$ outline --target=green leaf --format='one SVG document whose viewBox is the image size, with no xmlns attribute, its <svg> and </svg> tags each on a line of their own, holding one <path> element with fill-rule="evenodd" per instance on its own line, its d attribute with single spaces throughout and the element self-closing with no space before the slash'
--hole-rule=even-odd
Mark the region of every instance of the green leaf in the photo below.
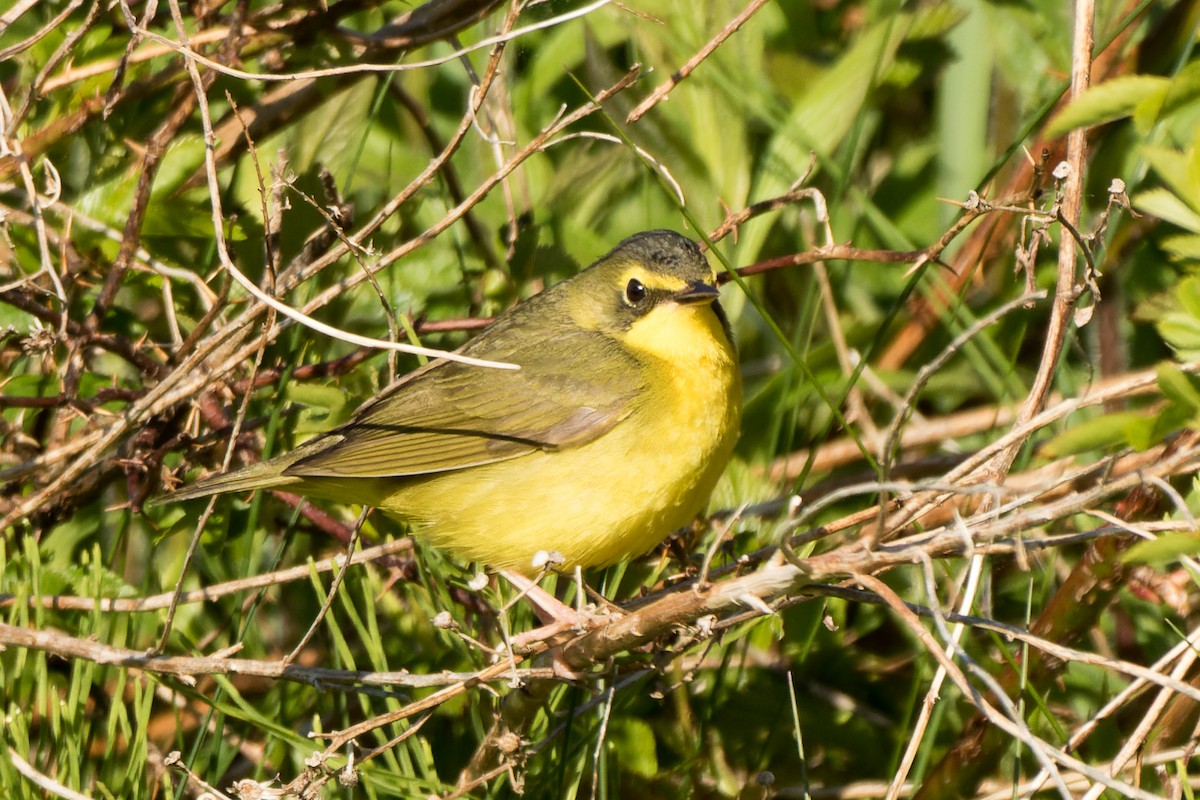
<svg viewBox="0 0 1200 800">
<path fill-rule="evenodd" d="M 13 397 L 41 397 L 57 395 L 60 391 L 61 386 L 58 380 L 48 379 L 43 375 L 28 374 L 30 375 L 17 375 L 6 380 L 3 385 L 3 394 Z"/>
<path fill-rule="evenodd" d="M 1139 210 L 1179 226 L 1191 232 L 1200 234 L 1200 215 L 1169 190 L 1162 188 L 1156 188 L 1138 194 L 1133 204 Z"/>
<path fill-rule="evenodd" d="M 0 332 L 6 336 L 12 333 L 5 329 L 11 328 L 23 332 L 32 331 L 34 316 L 11 305 L 0 303 Z"/>
<path fill-rule="evenodd" d="M 912 18 L 899 16 L 895 19 L 881 24 L 865 35 L 820 79 L 810 87 L 802 102 L 795 107 L 789 121 L 807 147 L 827 156 L 844 139 L 859 114 L 877 75 L 881 73 L 883 67 L 890 64 Z M 806 156 L 792 163 L 793 169 L 808 162 Z"/>
<path fill-rule="evenodd" d="M 913 20 L 912 16 L 900 14 L 876 25 L 866 33 L 827 70 L 812 82 L 783 124 L 779 125 L 763 159 L 764 170 L 777 176 L 779 188 L 791 183 L 808 162 L 810 150 L 828 156 L 850 131 L 876 78 L 890 65 Z M 760 182 L 759 191 L 769 191 Z"/>
<path fill-rule="evenodd" d="M 1200 234 L 1182 234 L 1164 237 L 1161 242 L 1162 248 L 1173 256 L 1182 259 L 1200 261 Z"/>
<path fill-rule="evenodd" d="M 1185 373 L 1173 364 L 1164 363 L 1157 369 L 1157 381 L 1165 396 L 1169 399 L 1188 408 L 1194 413 L 1200 410 L 1200 379 L 1193 375 Z"/>
<path fill-rule="evenodd" d="M 1155 76 L 1130 75 L 1115 78 L 1092 87 L 1066 107 L 1049 124 L 1046 134 L 1048 138 L 1059 137 L 1076 128 L 1094 126 L 1132 115 L 1137 106 L 1152 97 L 1164 98 L 1170 89 L 1170 79 Z"/>
<path fill-rule="evenodd" d="M 143 235 L 148 239 L 159 237 L 167 239 L 188 238 L 200 240 L 209 240 L 212 236 L 212 223 L 206 195 L 201 199 L 196 191 L 185 195 L 171 198 L 151 205 L 147 210 L 143 227 Z M 246 239 L 243 225 L 236 220 L 231 220 L 226 228 L 227 239 L 231 241 L 240 241 Z"/>
<path fill-rule="evenodd" d="M 1187 185 L 1196 189 L 1200 189 L 1200 127 L 1197 127 L 1195 135 L 1189 148 L 1185 153 L 1186 165 Z M 1196 196 L 1200 193 L 1194 190 L 1191 195 L 1193 207 L 1197 207 L 1197 203 L 1200 203 L 1200 197 Z"/>
<path fill-rule="evenodd" d="M 80 546 L 81 542 L 95 535 L 100 528 L 101 520 L 98 516 L 85 514 L 74 516 L 55 527 L 41 539 L 40 545 L 43 561 L 47 569 L 57 569 L 66 570 L 70 568 L 72 555 Z"/>
<path fill-rule="evenodd" d="M 1040 450 L 1044 455 L 1053 458 L 1145 442 L 1150 436 L 1155 420 L 1142 412 L 1126 411 L 1106 415 L 1078 423 L 1045 443 Z"/>
<path fill-rule="evenodd" d="M 1190 358 L 1189 354 L 1200 353 L 1200 321 L 1193 317 L 1178 313 L 1167 315 L 1155 324 L 1160 334 L 1169 345 L 1176 350 L 1181 357 Z"/>
<path fill-rule="evenodd" d="M 1149 133 L 1156 124 L 1189 107 L 1200 94 L 1200 62 L 1190 64 L 1170 79 L 1165 92 L 1153 92 L 1134 109 L 1133 119 L 1139 131 Z"/>
<path fill-rule="evenodd" d="M 1195 318 L 1200 319 L 1200 278 L 1192 277 L 1184 280 L 1180 283 L 1175 293 L 1175 298 L 1182 307 L 1183 311 Z"/>
<path fill-rule="evenodd" d="M 907 37 L 910 42 L 925 42 L 938 39 L 965 20 L 971 14 L 967 9 L 952 3 L 942 3 L 921 8 L 917 8 L 914 12 L 913 23 Z"/>
<path fill-rule="evenodd" d="M 608 742 L 610 752 L 619 753 L 621 769 L 646 777 L 654 776 L 658 771 L 657 746 L 653 729 L 643 720 L 631 718 L 622 720 L 611 727 Z"/>
<path fill-rule="evenodd" d="M 1143 154 L 1154 171 L 1178 199 L 1194 211 L 1200 210 L 1200 180 L 1193 177 L 1189 162 L 1189 155 L 1177 149 L 1148 146 L 1142 149 Z"/>
<path fill-rule="evenodd" d="M 339 422 L 346 416 L 347 397 L 342 390 L 334 386 L 315 384 L 289 383 L 284 392 L 285 399 L 304 405 L 294 429 L 297 434 L 305 434 L 323 432 Z"/>
<path fill-rule="evenodd" d="M 1200 554 L 1200 535 L 1180 532 L 1170 532 L 1159 535 L 1156 539 L 1137 542 L 1120 556 L 1124 563 L 1167 563 L 1177 561 L 1180 557 Z"/>
<path fill-rule="evenodd" d="M 130 168 L 104 181 L 96 182 L 76 200 L 76 205 L 88 216 L 114 227 L 122 227 L 129 213 L 135 193 L 139 174 Z"/>
<path fill-rule="evenodd" d="M 196 134 L 183 134 L 172 140 L 165 151 L 160 165 L 156 174 L 152 190 L 152 199 L 165 199 L 175 192 L 203 166 L 205 150 L 203 137 Z"/>
<path fill-rule="evenodd" d="M 1191 105 L 1200 95 L 1200 61 L 1193 61 L 1178 72 L 1170 81 L 1168 90 L 1163 98 L 1159 115 L 1154 121 Z"/>
<path fill-rule="evenodd" d="M 810 161 L 812 152 L 828 159 L 846 138 L 861 113 L 873 87 L 886 76 L 896 57 L 897 51 L 911 30 L 916 20 L 911 14 L 899 13 L 876 24 L 868 30 L 826 70 L 816 73 L 785 117 L 771 124 L 773 133 L 758 163 L 750 195 L 768 197 L 785 191 L 803 172 Z M 739 235 L 739 255 L 752 258 L 763 246 L 766 228 L 750 226 Z"/>
</svg>

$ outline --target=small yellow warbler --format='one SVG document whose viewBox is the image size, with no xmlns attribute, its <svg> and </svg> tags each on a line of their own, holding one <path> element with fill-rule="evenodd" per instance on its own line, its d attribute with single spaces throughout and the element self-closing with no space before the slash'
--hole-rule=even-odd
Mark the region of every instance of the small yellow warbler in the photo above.
<svg viewBox="0 0 1200 800">
<path fill-rule="evenodd" d="M 535 572 L 534 557 L 540 550 L 561 553 L 564 568 L 605 565 L 645 552 L 699 513 L 730 457 L 740 424 L 741 384 L 729 326 L 717 300 L 716 277 L 695 242 L 677 233 L 660 230 L 633 235 L 583 272 L 512 308 L 461 349 L 465 355 L 517 364 L 520 370 L 496 370 L 437 360 L 403 378 L 359 410 L 352 420 L 277 458 L 195 483 L 164 499 L 187 499 L 221 492 L 274 488 L 339 502 L 371 505 L 411 523 L 416 533 L 462 558 L 526 574 Z"/>
</svg>

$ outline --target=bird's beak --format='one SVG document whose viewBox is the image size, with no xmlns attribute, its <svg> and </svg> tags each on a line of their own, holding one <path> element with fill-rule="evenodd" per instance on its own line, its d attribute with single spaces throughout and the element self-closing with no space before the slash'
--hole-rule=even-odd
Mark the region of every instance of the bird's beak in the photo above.
<svg viewBox="0 0 1200 800">
<path fill-rule="evenodd" d="M 700 281 L 689 282 L 683 289 L 673 294 L 673 301 L 683 305 L 694 305 L 710 303 L 716 300 L 719 296 L 719 292 L 716 287 Z"/>
</svg>

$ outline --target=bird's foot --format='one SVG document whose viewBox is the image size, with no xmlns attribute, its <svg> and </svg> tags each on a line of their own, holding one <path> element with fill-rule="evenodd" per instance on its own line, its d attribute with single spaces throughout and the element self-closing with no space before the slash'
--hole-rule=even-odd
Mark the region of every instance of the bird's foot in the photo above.
<svg viewBox="0 0 1200 800">
<path fill-rule="evenodd" d="M 587 676 L 566 663 L 556 640 L 566 640 L 572 634 L 584 633 L 602 626 L 612 619 L 612 615 L 595 615 L 583 609 L 572 609 L 542 588 L 533 580 L 521 574 L 503 570 L 500 574 L 520 591 L 520 595 L 529 601 L 537 617 L 543 624 L 539 627 L 522 633 L 509 639 L 508 644 L 513 652 L 524 651 L 538 643 L 548 643 L 552 666 L 557 676 L 573 680 L 579 680 Z"/>
</svg>

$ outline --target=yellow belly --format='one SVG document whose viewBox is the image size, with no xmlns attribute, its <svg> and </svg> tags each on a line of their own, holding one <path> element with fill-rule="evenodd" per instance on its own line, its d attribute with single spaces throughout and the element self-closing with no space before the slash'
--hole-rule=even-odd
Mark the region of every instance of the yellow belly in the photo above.
<svg viewBox="0 0 1200 800">
<path fill-rule="evenodd" d="M 534 453 L 507 461 L 404 482 L 382 491 L 376 506 L 417 526 L 417 533 L 462 558 L 527 573 L 533 572 L 532 561 L 537 551 L 558 551 L 565 559 L 564 567 L 605 565 L 643 553 L 692 520 L 704 506 L 732 452 L 740 422 L 741 388 L 734 355 L 711 309 L 679 308 L 688 317 L 672 320 L 665 339 L 655 330 L 643 330 L 630 342 L 650 359 L 663 359 L 647 371 L 651 387 L 630 416 L 597 439 L 579 447 Z M 700 327 L 680 337 L 680 324 Z"/>
</svg>

